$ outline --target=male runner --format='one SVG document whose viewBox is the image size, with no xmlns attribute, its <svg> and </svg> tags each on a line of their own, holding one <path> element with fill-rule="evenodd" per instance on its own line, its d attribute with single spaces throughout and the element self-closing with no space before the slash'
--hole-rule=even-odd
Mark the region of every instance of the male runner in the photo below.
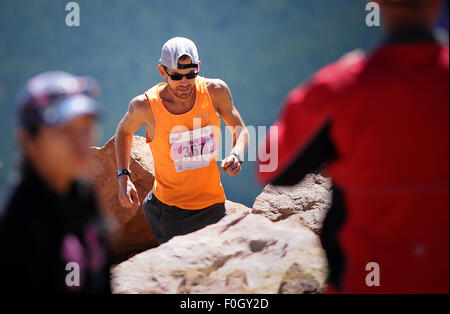
<svg viewBox="0 0 450 314">
<path fill-rule="evenodd" d="M 125 207 L 139 206 L 139 200 L 136 189 L 130 179 L 129 161 L 133 135 L 144 123 L 146 127 L 146 137 L 153 155 L 155 167 L 155 180 L 153 188 L 146 197 L 142 206 L 145 216 L 160 244 L 175 236 L 190 233 L 220 220 L 225 214 L 225 195 L 220 179 L 220 173 L 216 162 L 220 136 L 221 116 L 233 133 L 234 139 L 231 154 L 221 161 L 221 170 L 232 176 L 237 175 L 240 171 L 248 143 L 248 134 L 241 116 L 234 106 L 229 88 L 221 79 L 211 79 L 198 76 L 200 63 L 196 46 L 190 39 L 175 36 L 163 45 L 160 63 L 157 69 L 166 82 L 157 85 L 131 100 L 128 111 L 118 125 L 115 142 L 119 187 L 119 201 Z"/>
<path fill-rule="evenodd" d="M 281 185 L 293 185 L 324 162 L 328 162 L 327 170 L 334 182 L 333 203 L 324 222 L 322 238 L 330 266 L 329 291 L 377 293 L 435 292 L 448 293 L 449 289 L 449 46 L 443 46 L 433 38 L 432 26 L 442 3 L 440 0 L 377 0 L 382 9 L 387 37 L 383 45 L 366 57 L 356 53 L 351 54 L 317 72 L 308 83 L 300 86 L 290 93 L 280 118 L 277 122 L 278 134 L 270 133 L 266 141 L 278 141 L 278 153 L 273 152 L 267 163 L 278 162 L 278 168 L 272 172 L 264 172 L 258 167 L 259 182 Z M 266 162 L 259 161 L 259 167 Z"/>
</svg>

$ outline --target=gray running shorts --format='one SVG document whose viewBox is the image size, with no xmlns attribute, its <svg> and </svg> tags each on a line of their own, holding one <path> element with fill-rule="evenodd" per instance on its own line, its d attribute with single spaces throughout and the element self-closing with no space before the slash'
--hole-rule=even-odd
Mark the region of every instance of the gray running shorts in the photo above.
<svg viewBox="0 0 450 314">
<path fill-rule="evenodd" d="M 144 215 L 157 239 L 160 245 L 175 236 L 187 234 L 203 228 L 208 225 L 213 224 L 217 222 L 226 215 L 225 207 L 225 203 L 218 203 L 202 209 L 194 210 L 188 210 L 166 204 L 157 199 L 152 190 L 151 190 L 143 202 L 142 207 Z"/>
</svg>

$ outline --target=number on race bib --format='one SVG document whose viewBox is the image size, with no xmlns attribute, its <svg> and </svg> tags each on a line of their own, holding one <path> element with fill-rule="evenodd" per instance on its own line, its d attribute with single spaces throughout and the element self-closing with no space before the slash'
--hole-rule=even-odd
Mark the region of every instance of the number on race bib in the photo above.
<svg viewBox="0 0 450 314">
<path fill-rule="evenodd" d="M 215 140 L 210 125 L 202 128 L 191 131 L 188 131 L 176 133 L 171 133 L 169 137 L 169 141 L 171 148 L 171 152 L 175 167 L 177 172 L 186 170 L 199 168 L 208 166 L 211 159 L 213 158 L 217 151 Z"/>
</svg>

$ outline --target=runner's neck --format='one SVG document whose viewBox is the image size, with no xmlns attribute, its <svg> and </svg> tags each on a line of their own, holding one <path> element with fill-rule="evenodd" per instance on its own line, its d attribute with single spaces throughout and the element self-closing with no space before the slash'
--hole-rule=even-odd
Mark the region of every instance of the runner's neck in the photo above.
<svg viewBox="0 0 450 314">
<path fill-rule="evenodd" d="M 194 83 L 193 91 L 191 95 L 187 98 L 183 99 L 176 96 L 168 85 L 164 85 L 160 91 L 160 97 L 164 107 L 171 113 L 176 115 L 179 114 L 183 114 L 188 112 L 194 107 L 196 99 L 196 86 Z"/>
</svg>

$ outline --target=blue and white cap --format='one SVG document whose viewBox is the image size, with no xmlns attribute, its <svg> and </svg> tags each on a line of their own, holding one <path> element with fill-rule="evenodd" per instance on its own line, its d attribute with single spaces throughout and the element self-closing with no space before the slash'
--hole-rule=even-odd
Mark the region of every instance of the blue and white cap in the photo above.
<svg viewBox="0 0 450 314">
<path fill-rule="evenodd" d="M 97 81 L 91 77 L 77 76 L 64 72 L 58 71 L 52 71 L 39 74 L 27 81 L 26 85 L 19 97 L 18 102 L 19 109 L 18 114 L 19 123 L 22 127 L 29 128 L 34 128 L 44 125 L 61 125 L 69 122 L 76 117 L 87 114 L 99 117 L 103 114 L 99 103 L 95 100 L 101 95 L 101 88 Z"/>
</svg>

